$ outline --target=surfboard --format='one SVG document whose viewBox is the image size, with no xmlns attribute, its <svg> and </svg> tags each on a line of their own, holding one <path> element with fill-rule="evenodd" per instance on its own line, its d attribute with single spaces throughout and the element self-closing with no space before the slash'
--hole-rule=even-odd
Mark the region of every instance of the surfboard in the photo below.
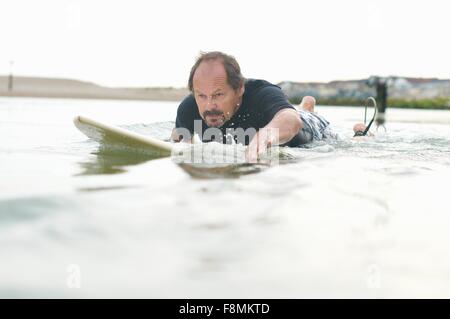
<svg viewBox="0 0 450 319">
<path fill-rule="evenodd" d="M 209 143 L 203 144 L 198 135 L 194 135 L 192 143 L 173 143 L 165 141 L 145 135 L 120 127 L 103 123 L 84 116 L 76 116 L 73 121 L 75 126 L 85 135 L 91 139 L 99 143 L 103 151 L 116 151 L 129 153 L 129 152 L 149 155 L 153 158 L 168 157 L 172 155 L 178 156 L 183 155 L 187 155 L 187 162 L 192 161 L 195 163 L 200 162 L 207 162 L 216 158 L 211 155 L 219 156 L 215 163 L 235 165 L 237 163 L 246 162 L 243 158 L 243 153 L 233 148 L 239 145 L 231 145 L 227 146 L 230 153 L 225 150 L 221 143 L 218 149 L 216 143 Z M 271 147 L 260 159 L 274 161 L 280 159 L 289 159 L 293 158 L 289 151 L 289 147 Z M 181 156 L 180 160 L 185 159 Z M 202 144 L 200 145 L 191 145 L 193 144 Z"/>
<path fill-rule="evenodd" d="M 157 139 L 146 135 L 141 134 L 122 128 L 97 121 L 84 116 L 76 116 L 74 119 L 74 125 L 84 134 L 88 137 L 96 141 L 102 145 L 110 145 L 114 146 L 121 145 L 129 149 L 133 149 L 153 155 L 153 156 L 164 157 L 170 156 L 175 149 L 175 144 Z"/>
</svg>

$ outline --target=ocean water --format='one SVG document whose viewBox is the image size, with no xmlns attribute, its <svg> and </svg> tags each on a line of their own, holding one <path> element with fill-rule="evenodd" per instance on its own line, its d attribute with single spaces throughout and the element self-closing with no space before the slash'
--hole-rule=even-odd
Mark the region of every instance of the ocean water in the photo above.
<svg viewBox="0 0 450 319">
<path fill-rule="evenodd" d="M 171 158 L 153 159 L 145 155 L 101 149 L 97 143 L 88 139 L 75 128 L 72 122 L 73 117 L 80 114 L 163 139 L 169 138 L 178 103 L 114 101 L 1 98 L 0 107 L 0 298 L 29 297 L 94 298 L 112 297 L 169 298 L 284 298 L 345 297 L 370 298 L 450 297 L 450 256 L 447 249 L 450 239 L 450 112 L 388 109 L 386 130 L 380 129 L 372 139 L 352 140 L 352 125 L 363 120 L 364 108 L 318 107 L 318 112 L 329 119 L 340 136 L 339 140 L 316 143 L 304 148 L 286 150 L 288 155 L 275 164 L 265 163 L 221 167 L 180 164 Z"/>
</svg>

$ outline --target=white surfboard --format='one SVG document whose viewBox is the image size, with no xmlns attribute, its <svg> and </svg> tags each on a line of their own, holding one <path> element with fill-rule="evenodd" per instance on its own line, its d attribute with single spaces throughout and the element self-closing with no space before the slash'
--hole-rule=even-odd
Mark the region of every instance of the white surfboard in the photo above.
<svg viewBox="0 0 450 319">
<path fill-rule="evenodd" d="M 152 155 L 164 157 L 166 156 L 170 156 L 172 152 L 175 148 L 175 144 L 144 135 L 119 127 L 105 124 L 83 116 L 76 116 L 74 119 L 75 126 L 84 134 L 88 137 L 102 144 L 111 145 L 125 145 L 127 148 L 138 149 L 143 152 L 149 153 Z"/>
<path fill-rule="evenodd" d="M 88 137 L 96 141 L 101 145 L 114 150 L 118 148 L 121 150 L 147 154 L 153 157 L 167 157 L 176 154 L 181 155 L 185 149 L 189 149 L 193 144 L 183 143 L 173 143 L 165 141 L 115 126 L 106 124 L 83 116 L 76 116 L 74 119 L 75 126 L 84 134 Z M 289 148 L 284 148 L 273 147 L 265 156 L 266 159 L 275 160 L 281 156 L 288 159 L 293 157 L 289 153 Z M 209 152 L 214 148 L 207 148 L 204 151 L 202 146 L 198 153 L 193 153 L 199 155 L 203 159 L 208 158 Z M 194 144 L 203 144 L 198 135 L 194 135 L 192 142 Z M 230 162 L 226 161 L 227 164 L 236 164 L 235 160 Z M 215 152 L 220 155 L 223 150 Z M 186 155 L 193 155 L 189 151 Z M 212 142 L 209 146 L 213 147 Z M 235 155 L 239 153 L 231 153 Z M 233 156 L 230 157 L 234 160 Z"/>
</svg>

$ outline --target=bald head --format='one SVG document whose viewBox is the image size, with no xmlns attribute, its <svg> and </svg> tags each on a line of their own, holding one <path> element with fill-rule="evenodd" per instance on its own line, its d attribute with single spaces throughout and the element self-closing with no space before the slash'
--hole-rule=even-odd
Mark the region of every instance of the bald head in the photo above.
<svg viewBox="0 0 450 319">
<path fill-rule="evenodd" d="M 189 77 L 188 86 L 191 92 L 193 92 L 193 79 L 196 72 L 199 66 L 205 62 L 218 62 L 222 64 L 225 70 L 227 77 L 228 84 L 235 90 L 239 90 L 244 82 L 244 78 L 241 72 L 240 66 L 234 57 L 225 53 L 217 51 L 202 53 L 197 59 L 191 70 Z"/>
<path fill-rule="evenodd" d="M 218 60 L 208 60 L 200 63 L 195 72 L 193 76 L 193 88 L 194 92 L 201 88 L 202 91 L 208 92 L 213 91 L 213 88 L 220 88 L 228 86 L 227 76 L 226 71 L 224 67 L 222 62 Z"/>
</svg>

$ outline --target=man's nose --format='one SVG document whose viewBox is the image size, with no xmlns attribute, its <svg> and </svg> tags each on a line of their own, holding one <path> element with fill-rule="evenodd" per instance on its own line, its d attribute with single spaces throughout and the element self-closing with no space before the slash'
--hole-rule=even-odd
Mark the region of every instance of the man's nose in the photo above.
<svg viewBox="0 0 450 319">
<path fill-rule="evenodd" d="M 211 96 L 207 98 L 207 105 L 215 105 L 215 102 L 212 96 Z"/>
</svg>

